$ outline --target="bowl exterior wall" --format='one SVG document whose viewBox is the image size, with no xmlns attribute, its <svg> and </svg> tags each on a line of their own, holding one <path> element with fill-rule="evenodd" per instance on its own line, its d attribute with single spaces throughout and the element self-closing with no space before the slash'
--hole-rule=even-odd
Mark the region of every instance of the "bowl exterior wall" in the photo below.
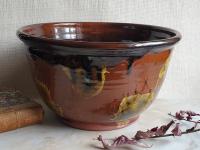
<svg viewBox="0 0 200 150">
<path fill-rule="evenodd" d="M 124 127 L 134 120 L 143 111 L 153 102 L 159 90 L 165 76 L 169 61 L 172 49 L 161 49 L 156 52 L 151 51 L 143 55 L 121 56 L 114 57 L 110 56 L 70 55 L 56 55 L 40 49 L 28 48 L 28 59 L 31 65 L 34 80 L 41 95 L 48 106 L 59 116 L 67 122 L 71 122 L 71 125 L 79 128 L 103 130 Z M 109 128 L 104 128 L 103 126 L 107 126 Z"/>
</svg>

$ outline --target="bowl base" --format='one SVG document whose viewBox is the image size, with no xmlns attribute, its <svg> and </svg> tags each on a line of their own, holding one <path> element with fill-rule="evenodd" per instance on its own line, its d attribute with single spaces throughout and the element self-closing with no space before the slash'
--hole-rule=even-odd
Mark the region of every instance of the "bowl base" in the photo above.
<svg viewBox="0 0 200 150">
<path fill-rule="evenodd" d="M 61 118 L 61 121 L 65 123 L 65 124 L 74 128 L 83 129 L 81 130 L 97 131 L 102 131 L 113 130 L 123 128 L 131 124 L 136 121 L 139 117 L 139 116 L 132 118 L 128 120 L 118 122 L 104 123 L 92 123 L 76 121 L 69 119 L 67 119 Z"/>
</svg>

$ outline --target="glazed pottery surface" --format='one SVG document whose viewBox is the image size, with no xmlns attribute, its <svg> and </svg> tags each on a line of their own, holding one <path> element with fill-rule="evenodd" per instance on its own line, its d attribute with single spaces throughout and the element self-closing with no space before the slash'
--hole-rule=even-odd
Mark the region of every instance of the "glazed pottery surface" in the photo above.
<svg viewBox="0 0 200 150">
<path fill-rule="evenodd" d="M 50 23 L 36 24 L 23 27 L 17 31 L 17 35 L 28 47 L 28 56 L 31 66 L 34 80 L 41 95 L 47 104 L 66 124 L 77 128 L 89 130 L 110 130 L 124 127 L 136 120 L 141 112 L 145 110 L 154 100 L 158 92 L 163 81 L 174 45 L 180 40 L 181 36 L 177 31 L 170 29 L 161 27 L 145 25 L 122 23 L 103 23 L 87 22 L 67 23 Z"/>
</svg>

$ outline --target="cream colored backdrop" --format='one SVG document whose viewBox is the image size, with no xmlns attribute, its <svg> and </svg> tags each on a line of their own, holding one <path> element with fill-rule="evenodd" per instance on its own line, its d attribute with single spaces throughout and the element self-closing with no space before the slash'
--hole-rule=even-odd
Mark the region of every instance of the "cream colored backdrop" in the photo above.
<svg viewBox="0 0 200 150">
<path fill-rule="evenodd" d="M 161 98 L 183 99 L 200 98 L 200 0 L 194 0 L 191 1 L 187 0 L 128 0 L 0 0 L 0 86 L 6 86 L 15 87 L 23 91 L 28 95 L 38 96 L 33 84 L 25 54 L 25 48 L 21 42 L 16 37 L 15 33 L 18 28 L 24 25 L 41 22 L 64 21 L 102 21 L 125 22 L 141 23 L 165 26 L 179 30 L 182 34 L 183 38 L 174 51 L 165 82 L 158 97 Z"/>
</svg>

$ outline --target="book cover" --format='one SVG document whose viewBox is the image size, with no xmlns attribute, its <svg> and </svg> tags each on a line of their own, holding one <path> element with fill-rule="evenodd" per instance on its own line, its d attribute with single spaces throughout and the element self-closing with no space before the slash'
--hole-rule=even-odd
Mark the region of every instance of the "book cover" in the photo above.
<svg viewBox="0 0 200 150">
<path fill-rule="evenodd" d="M 42 122 L 44 114 L 44 112 L 41 105 L 35 102 L 29 98 L 23 95 L 20 91 L 16 90 L 6 89 L 2 89 L 4 90 L 0 90 L 0 133 L 3 132 L 12 130 L 26 126 Z"/>
</svg>

